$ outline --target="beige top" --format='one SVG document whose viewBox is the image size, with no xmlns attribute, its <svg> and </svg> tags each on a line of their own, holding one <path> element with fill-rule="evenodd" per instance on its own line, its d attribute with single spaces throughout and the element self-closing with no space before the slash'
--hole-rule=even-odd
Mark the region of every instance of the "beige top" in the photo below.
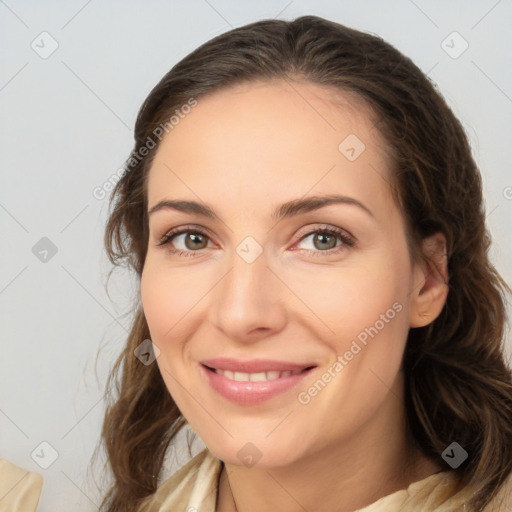
<svg viewBox="0 0 512 512">
<path fill-rule="evenodd" d="M 206 448 L 160 485 L 155 494 L 148 498 L 140 508 L 138 512 L 215 512 L 219 478 L 222 468 L 222 462 L 218 459 Z M 356 512 L 464 512 L 464 505 L 457 499 L 449 497 L 457 483 L 455 473 L 447 471 L 432 475 L 422 480 L 410 484 L 408 488 L 393 493 L 384 497 Z M 512 512 L 512 476 L 507 482 L 498 495 L 482 512 Z"/>
<path fill-rule="evenodd" d="M 42 476 L 34 472 L 28 472 L 4 459 L 0 459 L 0 512 L 32 512 L 36 511 L 43 483 Z"/>
<path fill-rule="evenodd" d="M 218 488 L 218 482 L 222 468 L 222 462 L 213 455 L 209 450 L 205 449 L 159 486 L 155 494 L 148 498 L 138 512 L 215 512 Z M 464 512 L 464 505 L 453 498 L 449 498 L 450 492 L 457 483 L 453 472 L 442 472 L 430 476 L 420 481 L 412 483 L 407 489 L 401 490 L 384 497 L 356 512 Z M 27 471 L 5 460 L 0 459 L 0 512 L 36 512 L 43 483 L 42 475 Z M 494 500 L 482 512 L 512 512 L 512 474 Z"/>
</svg>

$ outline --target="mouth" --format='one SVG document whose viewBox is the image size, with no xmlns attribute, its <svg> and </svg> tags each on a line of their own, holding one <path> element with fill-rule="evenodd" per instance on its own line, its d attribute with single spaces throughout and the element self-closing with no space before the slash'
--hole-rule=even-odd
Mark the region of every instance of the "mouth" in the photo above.
<svg viewBox="0 0 512 512">
<path fill-rule="evenodd" d="M 318 365 L 266 360 L 238 361 L 232 359 L 218 358 L 219 359 L 204 361 L 199 364 L 200 372 L 208 385 L 221 396 L 232 402 L 243 405 L 253 405 L 261 403 L 293 389 L 308 375 L 316 369 Z"/>
</svg>

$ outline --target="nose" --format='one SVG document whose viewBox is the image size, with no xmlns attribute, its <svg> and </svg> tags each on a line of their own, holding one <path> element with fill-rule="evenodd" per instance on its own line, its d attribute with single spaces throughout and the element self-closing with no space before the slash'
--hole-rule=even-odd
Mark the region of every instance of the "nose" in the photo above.
<svg viewBox="0 0 512 512">
<path fill-rule="evenodd" d="M 250 343 L 275 334 L 284 329 L 287 319 L 287 315 L 285 302 L 286 294 L 290 292 L 269 266 L 264 252 L 254 261 L 249 263 L 237 254 L 233 255 L 232 266 L 215 288 L 215 293 L 212 294 L 211 321 L 228 339 L 242 343 Z"/>
</svg>

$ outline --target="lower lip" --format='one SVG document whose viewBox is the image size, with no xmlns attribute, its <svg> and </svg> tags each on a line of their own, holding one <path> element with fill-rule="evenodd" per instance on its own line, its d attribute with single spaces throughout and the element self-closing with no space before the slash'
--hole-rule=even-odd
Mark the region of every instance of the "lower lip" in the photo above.
<svg viewBox="0 0 512 512">
<path fill-rule="evenodd" d="M 236 381 L 229 379 L 222 375 L 210 370 L 202 364 L 200 364 L 200 371 L 207 379 L 211 387 L 226 399 L 237 404 L 250 405 L 258 404 L 266 401 L 293 388 L 314 370 L 315 366 L 298 374 L 265 381 Z"/>
</svg>

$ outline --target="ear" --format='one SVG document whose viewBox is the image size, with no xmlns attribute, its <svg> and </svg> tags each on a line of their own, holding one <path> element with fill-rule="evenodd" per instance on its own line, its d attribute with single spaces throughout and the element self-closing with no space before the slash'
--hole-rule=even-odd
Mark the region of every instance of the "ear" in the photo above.
<svg viewBox="0 0 512 512">
<path fill-rule="evenodd" d="M 411 293 L 410 314 L 410 327 L 423 327 L 433 322 L 441 312 L 445 304 L 449 289 L 448 286 L 448 260 L 446 250 L 446 241 L 445 236 L 441 233 L 437 233 L 423 240 L 422 249 L 424 257 L 422 261 L 416 264 L 413 272 L 414 278 L 413 285 L 414 287 Z"/>
</svg>

